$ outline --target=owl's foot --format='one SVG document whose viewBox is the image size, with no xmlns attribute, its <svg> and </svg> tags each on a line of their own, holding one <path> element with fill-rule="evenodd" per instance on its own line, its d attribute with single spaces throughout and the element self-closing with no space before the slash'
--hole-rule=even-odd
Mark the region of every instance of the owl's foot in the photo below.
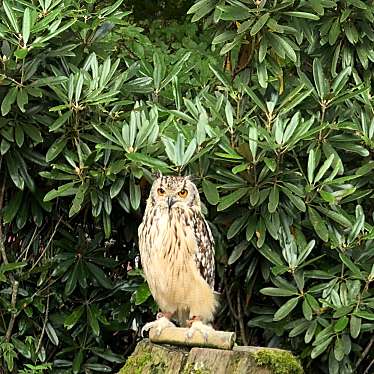
<svg viewBox="0 0 374 374">
<path fill-rule="evenodd" d="M 141 331 L 141 336 L 144 337 L 144 332 L 154 328 L 156 329 L 156 334 L 159 336 L 163 330 L 169 327 L 175 327 L 175 325 L 165 316 L 160 317 L 159 314 L 157 317 L 158 319 L 152 322 L 146 323 L 143 327 Z"/>
<path fill-rule="evenodd" d="M 205 342 L 206 340 L 207 342 L 210 331 L 211 332 L 215 330 L 210 326 L 206 324 L 204 324 L 201 320 L 196 317 L 195 317 L 191 320 L 187 321 L 187 324 L 191 326 L 190 327 L 187 332 L 186 335 L 187 339 L 191 339 L 195 332 L 197 331 L 201 333 L 204 338 Z"/>
</svg>

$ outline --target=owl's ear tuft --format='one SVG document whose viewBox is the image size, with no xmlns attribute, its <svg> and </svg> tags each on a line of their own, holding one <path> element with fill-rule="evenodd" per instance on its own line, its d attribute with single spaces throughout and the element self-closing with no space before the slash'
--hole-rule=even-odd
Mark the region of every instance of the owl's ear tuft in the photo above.
<svg viewBox="0 0 374 374">
<path fill-rule="evenodd" d="M 161 178 L 162 176 L 162 175 L 161 171 L 158 170 L 154 172 L 153 171 L 152 176 L 156 179 Z"/>
</svg>

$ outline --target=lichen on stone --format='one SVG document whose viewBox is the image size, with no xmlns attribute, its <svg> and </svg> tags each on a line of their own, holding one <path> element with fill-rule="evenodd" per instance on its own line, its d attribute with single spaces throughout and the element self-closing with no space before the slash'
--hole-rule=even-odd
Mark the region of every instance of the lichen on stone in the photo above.
<svg viewBox="0 0 374 374">
<path fill-rule="evenodd" d="M 274 374 L 303 374 L 304 372 L 299 360 L 290 353 L 291 352 L 286 351 L 270 349 L 260 349 L 252 354 L 255 361 L 258 366 L 266 366 L 272 370 Z"/>
<path fill-rule="evenodd" d="M 211 371 L 205 368 L 204 364 L 202 363 L 197 363 L 191 364 L 193 363 L 188 363 L 184 368 L 182 374 L 211 374 Z"/>
<path fill-rule="evenodd" d="M 161 374 L 165 373 L 165 364 L 161 359 L 156 359 L 155 355 L 152 355 L 148 352 L 142 352 L 128 358 L 125 365 L 118 374 L 144 374 L 146 367 L 152 373 L 157 374 Z"/>
</svg>

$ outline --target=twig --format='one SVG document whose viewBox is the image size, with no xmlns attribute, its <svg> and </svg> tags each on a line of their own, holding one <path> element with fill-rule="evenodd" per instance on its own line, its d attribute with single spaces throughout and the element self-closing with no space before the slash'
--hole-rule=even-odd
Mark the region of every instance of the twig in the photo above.
<svg viewBox="0 0 374 374">
<path fill-rule="evenodd" d="M 356 370 L 367 355 L 369 353 L 372 346 L 374 342 L 374 335 L 372 335 L 370 340 L 367 346 L 363 352 L 361 356 L 356 365 Z M 369 366 L 369 369 L 372 365 L 372 362 Z M 366 371 L 365 372 L 366 374 Z"/>
<path fill-rule="evenodd" d="M 32 271 L 40 261 L 43 257 L 45 253 L 49 247 L 57 231 L 59 225 L 62 219 L 61 216 L 57 223 L 51 236 L 47 244 L 43 250 L 39 257 L 35 262 L 31 268 L 30 271 Z"/>
<path fill-rule="evenodd" d="M 12 283 L 12 294 L 11 298 L 12 312 L 11 318 L 8 327 L 5 337 L 5 341 L 9 343 L 12 333 L 12 332 L 17 314 L 16 307 L 17 294 L 18 292 L 19 282 L 15 280 Z"/>
<path fill-rule="evenodd" d="M 2 259 L 5 265 L 9 263 L 8 260 L 5 249 L 4 242 L 2 226 L 2 219 L 0 216 L 0 250 Z M 0 193 L 0 211 L 2 210 L 3 206 L 5 190 L 5 177 L 1 186 Z M 2 158 L 0 161 L 0 167 L 1 169 Z"/>
<path fill-rule="evenodd" d="M 9 343 L 12 333 L 12 332 L 17 314 L 16 308 L 16 304 L 19 285 L 19 283 L 14 277 L 12 273 L 8 274 L 12 289 L 11 299 L 12 311 L 11 316 L 5 337 L 5 341 Z M 0 217 L 0 250 L 2 259 L 5 265 L 9 263 L 6 252 L 4 242 L 2 217 Z M 2 210 L 4 201 L 5 189 L 5 184 L 6 180 L 4 176 L 0 191 L 0 211 Z M 0 160 L 0 171 L 2 164 L 2 157 Z"/>
<path fill-rule="evenodd" d="M 241 302 L 240 296 L 240 289 L 238 289 L 237 296 L 237 300 L 238 318 L 239 324 L 241 337 L 244 345 L 248 345 L 248 341 L 247 339 L 245 326 L 243 318 Z"/>
<path fill-rule="evenodd" d="M 47 298 L 46 311 L 44 320 L 43 325 L 42 331 L 39 339 L 36 351 L 36 353 L 38 353 L 41 347 L 42 341 L 43 338 L 45 333 L 46 325 L 48 321 L 49 307 L 49 299 L 50 295 L 48 295 Z"/>
<path fill-rule="evenodd" d="M 369 371 L 374 364 L 374 358 L 366 369 L 364 373 L 362 374 L 369 374 Z"/>
<path fill-rule="evenodd" d="M 31 246 L 32 245 L 36 235 L 38 228 L 39 227 L 35 227 L 35 229 L 31 238 L 28 243 L 26 247 L 21 253 L 18 257 L 16 261 L 20 261 L 23 256 L 25 261 L 27 260 L 28 252 Z"/>
<path fill-rule="evenodd" d="M 231 312 L 231 313 L 235 319 L 236 320 L 238 320 L 239 317 L 236 312 L 232 304 L 231 297 L 230 299 L 229 292 L 227 282 L 225 278 L 224 277 L 225 288 L 225 292 L 229 308 Z M 230 288 L 231 291 L 231 288 L 233 285 Z"/>
</svg>

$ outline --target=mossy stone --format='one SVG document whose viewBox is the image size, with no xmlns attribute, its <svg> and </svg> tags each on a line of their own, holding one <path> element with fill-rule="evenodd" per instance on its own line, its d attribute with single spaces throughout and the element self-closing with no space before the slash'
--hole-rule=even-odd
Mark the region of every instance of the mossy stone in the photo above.
<svg viewBox="0 0 374 374">
<path fill-rule="evenodd" d="M 258 366 L 265 366 L 271 369 L 274 374 L 303 374 L 304 372 L 299 360 L 288 351 L 273 349 L 260 349 L 252 354 L 255 361 Z"/>
</svg>

